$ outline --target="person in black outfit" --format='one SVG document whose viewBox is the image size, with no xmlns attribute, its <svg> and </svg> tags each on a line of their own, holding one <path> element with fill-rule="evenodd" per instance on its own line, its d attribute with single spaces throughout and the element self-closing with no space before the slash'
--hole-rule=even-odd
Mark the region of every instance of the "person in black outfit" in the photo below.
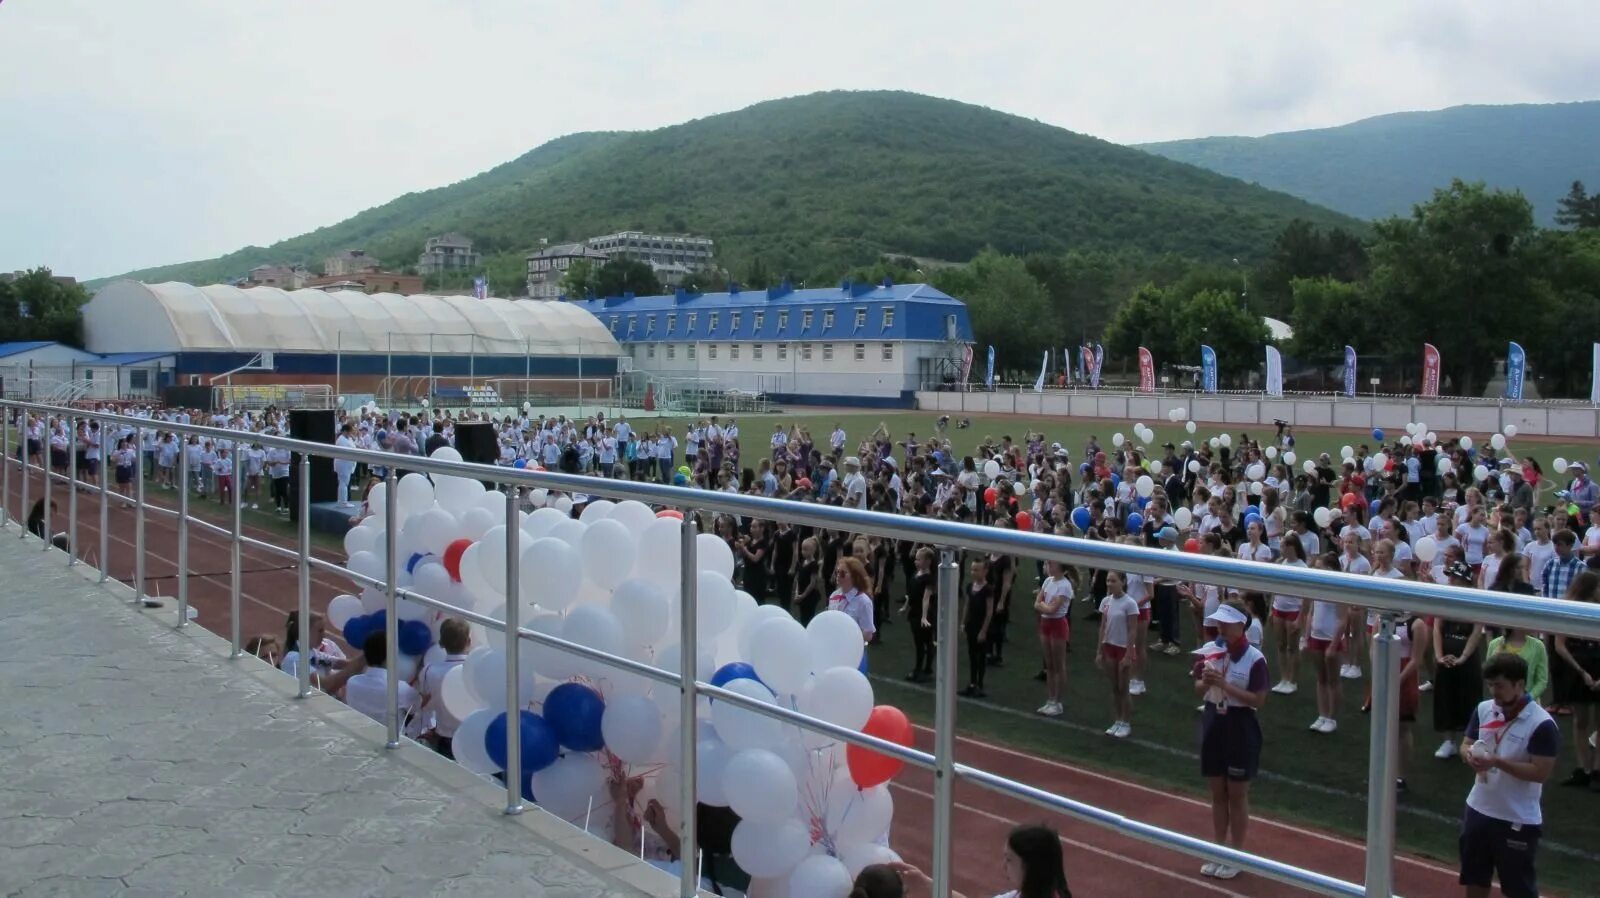
<svg viewBox="0 0 1600 898">
<path fill-rule="evenodd" d="M 1016 571 L 1016 561 L 1012 556 L 1001 554 L 990 554 L 987 559 L 988 578 L 992 591 L 995 608 L 987 642 L 989 653 L 988 664 L 999 667 L 1004 666 L 1003 652 L 1009 620 L 1009 600 Z M 1015 529 L 1010 519 L 996 519 L 995 526 L 1007 529 Z"/>
<path fill-rule="evenodd" d="M 50 534 L 48 524 L 48 517 L 45 510 L 45 500 L 41 498 L 35 502 L 30 511 L 26 523 L 29 532 L 42 540 L 50 540 L 53 546 L 64 551 L 70 551 L 67 535 L 64 533 Z M 57 512 L 57 504 L 51 500 L 50 507 L 50 514 Z"/>
<path fill-rule="evenodd" d="M 995 616 L 995 589 L 991 582 L 988 556 L 979 556 L 971 561 L 971 578 L 967 591 L 963 622 L 969 657 L 969 684 L 961 693 L 967 697 L 985 698 L 984 681 L 988 659 L 990 632 Z"/>
<path fill-rule="evenodd" d="M 904 609 L 907 625 L 911 632 L 915 650 L 914 668 L 906 679 L 913 682 L 923 682 L 933 677 L 934 647 L 937 616 L 937 577 L 934 566 L 935 553 L 931 548 L 924 546 L 915 551 L 914 571 L 909 578 Z"/>
<path fill-rule="evenodd" d="M 789 611 L 794 591 L 796 558 L 800 533 L 790 523 L 780 522 L 771 537 L 771 575 L 769 583 L 774 600 Z"/>
<path fill-rule="evenodd" d="M 815 615 L 823 596 L 823 585 L 821 575 L 822 566 L 819 558 L 820 544 L 816 537 L 809 537 L 801 542 L 800 550 L 801 556 L 796 568 L 794 591 L 795 610 L 802 626 L 808 624 Z"/>
<path fill-rule="evenodd" d="M 743 589 L 760 603 L 764 603 L 768 596 L 768 571 L 771 553 L 771 542 L 766 533 L 768 524 L 765 520 L 753 519 L 750 523 L 749 535 L 738 538 L 735 544 L 735 551 L 743 562 Z"/>
</svg>

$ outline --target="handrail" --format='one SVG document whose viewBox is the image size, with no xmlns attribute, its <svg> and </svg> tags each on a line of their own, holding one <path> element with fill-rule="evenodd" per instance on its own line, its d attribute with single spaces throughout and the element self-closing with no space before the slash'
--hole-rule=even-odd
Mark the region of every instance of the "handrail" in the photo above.
<svg viewBox="0 0 1600 898">
<path fill-rule="evenodd" d="M 315 455 L 389 467 L 390 489 L 397 483 L 395 470 L 496 481 L 503 484 L 623 498 L 683 509 L 685 534 L 693 533 L 693 511 L 704 511 L 777 520 L 835 530 L 865 531 L 945 548 L 938 587 L 941 664 L 933 754 L 882 740 L 702 682 L 695 675 L 696 653 L 685 651 L 676 673 L 521 627 L 509 602 L 506 622 L 408 590 L 396 584 L 393 514 L 386 530 L 387 581 L 358 574 L 310 554 L 308 479 L 302 476 L 300 544 L 297 552 L 242 535 L 238 522 L 239 496 L 236 488 L 232 531 L 195 519 L 204 531 L 228 534 L 236 561 L 241 543 L 300 559 L 300 609 L 309 610 L 309 570 L 319 568 L 386 591 L 387 635 L 395 652 L 396 603 L 401 597 L 556 650 L 681 689 L 685 733 L 692 734 L 695 702 L 701 695 L 842 741 L 888 754 L 935 772 L 934 878 L 936 895 L 948 891 L 952 784 L 959 779 L 1171 850 L 1225 864 L 1319 894 L 1341 896 L 1392 894 L 1393 791 L 1381 788 L 1370 795 L 1366 887 L 1141 822 L 954 761 L 954 666 L 957 581 L 949 550 L 964 548 L 1125 570 L 1363 606 L 1380 612 L 1384 624 L 1374 641 L 1371 782 L 1392 782 L 1399 659 L 1394 640 L 1393 613 L 1410 612 L 1600 639 L 1600 606 L 1274 565 L 767 498 L 468 463 L 319 444 L 283 437 L 0 399 L 0 407 L 140 429 L 155 429 L 232 441 L 247 440 L 300 453 L 302 467 Z M 516 747 L 508 745 L 508 814 L 521 811 Z M 688 807 L 695 799 L 694 744 L 684 736 L 683 797 Z M 695 579 L 682 577 L 683 632 L 693 635 Z M 508 653 L 508 715 L 518 710 L 517 651 Z M 141 537 L 146 508 L 166 514 L 183 514 L 143 502 L 141 469 L 140 497 L 117 499 L 133 504 Z M 232 583 L 234 657 L 238 656 L 239 567 L 235 562 Z M 3 431 L 6 506 L 9 510 L 11 432 L 8 419 Z M 388 748 L 398 747 L 396 700 L 390 695 Z M 683 540 L 684 572 L 694 570 L 694 539 Z M 684 864 L 683 895 L 695 894 L 692 864 Z M 694 845 L 693 815 L 685 815 L 680 835 Z M 506 524 L 517 526 L 515 497 L 508 497 Z M 136 574 L 135 604 L 143 598 L 143 573 Z M 102 535 L 107 493 L 102 479 Z M 301 614 L 302 640 L 310 614 Z M 24 460 L 24 473 L 38 467 Z"/>
</svg>

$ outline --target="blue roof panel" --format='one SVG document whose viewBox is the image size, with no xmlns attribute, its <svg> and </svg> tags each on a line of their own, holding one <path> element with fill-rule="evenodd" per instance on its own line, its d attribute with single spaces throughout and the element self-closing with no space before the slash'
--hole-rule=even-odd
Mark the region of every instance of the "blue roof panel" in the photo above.
<svg viewBox="0 0 1600 898">
<path fill-rule="evenodd" d="M 27 352 L 54 345 L 53 341 L 18 341 L 14 342 L 0 343 L 0 357 L 6 357 Z"/>
</svg>

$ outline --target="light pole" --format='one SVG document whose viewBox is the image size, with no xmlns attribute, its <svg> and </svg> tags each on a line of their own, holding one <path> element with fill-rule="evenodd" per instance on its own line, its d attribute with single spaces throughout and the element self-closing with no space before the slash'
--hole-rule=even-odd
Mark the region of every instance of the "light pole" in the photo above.
<svg viewBox="0 0 1600 898">
<path fill-rule="evenodd" d="M 1241 307 L 1247 309 L 1248 307 L 1248 271 L 1242 264 L 1238 258 L 1233 258 L 1232 263 L 1238 267 L 1241 275 L 1242 287 L 1240 296 L 1241 300 Z"/>
</svg>

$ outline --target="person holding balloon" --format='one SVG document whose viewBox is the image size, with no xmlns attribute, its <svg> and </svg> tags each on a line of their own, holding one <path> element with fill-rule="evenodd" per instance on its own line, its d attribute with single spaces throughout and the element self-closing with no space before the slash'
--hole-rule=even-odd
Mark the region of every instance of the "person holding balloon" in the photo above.
<svg viewBox="0 0 1600 898">
<path fill-rule="evenodd" d="M 1008 835 L 1002 860 L 1006 881 L 1012 887 L 995 898 L 1073 898 L 1065 872 L 1061 838 L 1057 831 L 1047 826 L 1026 824 L 1014 827 Z M 904 898 L 908 893 L 907 885 L 915 886 L 917 894 L 932 894 L 932 878 L 916 867 L 902 862 L 868 865 L 856 877 L 847 898 Z M 960 892 L 949 890 L 950 898 L 964 898 Z"/>
</svg>

